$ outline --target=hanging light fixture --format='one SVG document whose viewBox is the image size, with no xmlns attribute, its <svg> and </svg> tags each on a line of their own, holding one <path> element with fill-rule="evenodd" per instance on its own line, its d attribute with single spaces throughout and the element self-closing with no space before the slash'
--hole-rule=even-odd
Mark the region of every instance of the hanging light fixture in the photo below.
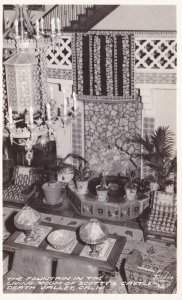
<svg viewBox="0 0 182 300">
<path fill-rule="evenodd" d="M 43 19 L 37 20 L 34 28 L 29 19 L 26 5 L 16 5 L 16 19 L 12 28 L 8 28 L 4 35 L 5 38 L 9 37 L 15 41 L 17 53 L 4 62 L 6 77 L 7 95 L 8 109 L 5 113 L 4 136 L 9 136 L 11 142 L 25 147 L 28 164 L 30 165 L 33 155 L 33 146 L 41 137 L 48 136 L 49 140 L 54 140 L 54 130 L 59 126 L 63 127 L 71 121 L 77 115 L 77 101 L 75 92 L 70 99 L 67 97 L 65 91 L 63 91 L 64 101 L 62 109 L 56 116 L 51 110 L 52 103 L 54 105 L 54 98 L 48 99 L 47 82 L 44 75 L 45 71 L 45 59 L 43 62 L 41 55 L 45 48 L 51 45 L 54 49 L 54 44 L 60 42 L 62 34 L 58 17 L 56 21 L 57 27 L 55 24 L 55 18 L 51 19 L 51 33 L 45 33 Z"/>
<path fill-rule="evenodd" d="M 39 88 L 38 83 L 39 85 L 38 70 L 38 65 L 37 61 L 32 53 L 28 52 L 27 49 L 21 48 L 18 53 L 17 53 L 4 62 L 6 73 L 7 93 L 8 107 L 11 107 L 15 111 L 19 113 L 24 113 L 25 109 L 32 107 L 34 108 L 34 111 L 40 111 L 40 97 Z"/>
</svg>

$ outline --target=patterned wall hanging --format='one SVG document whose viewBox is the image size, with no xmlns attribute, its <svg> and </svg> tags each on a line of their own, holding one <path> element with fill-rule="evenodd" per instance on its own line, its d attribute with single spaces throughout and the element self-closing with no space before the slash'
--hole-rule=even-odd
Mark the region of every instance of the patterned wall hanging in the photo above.
<svg viewBox="0 0 182 300">
<path fill-rule="evenodd" d="M 135 57 L 134 52 L 134 35 L 133 33 L 114 31 L 92 31 L 88 33 L 75 33 L 72 39 L 73 71 L 74 88 L 80 99 L 93 100 L 134 100 L 135 93 L 134 92 L 134 61 Z"/>
</svg>

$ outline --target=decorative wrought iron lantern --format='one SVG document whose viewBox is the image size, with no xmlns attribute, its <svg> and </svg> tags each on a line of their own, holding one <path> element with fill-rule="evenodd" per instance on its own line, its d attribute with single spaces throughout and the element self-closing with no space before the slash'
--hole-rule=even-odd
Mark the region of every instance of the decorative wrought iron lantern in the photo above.
<svg viewBox="0 0 182 300">
<path fill-rule="evenodd" d="M 54 102 L 53 95 L 49 100 L 47 88 L 46 63 L 45 49 L 51 45 L 54 49 L 54 44 L 61 39 L 62 35 L 60 25 L 55 29 L 55 18 L 51 22 L 51 33 L 45 33 L 42 26 L 40 32 L 38 19 L 35 26 L 32 26 L 28 15 L 26 5 L 15 5 L 17 18 L 12 26 L 9 27 L 4 34 L 4 39 L 11 40 L 11 44 L 16 48 L 16 53 L 4 62 L 6 78 L 7 97 L 4 97 L 8 103 L 4 113 L 4 126 L 3 135 L 10 138 L 11 144 L 14 143 L 25 147 L 28 164 L 30 165 L 33 155 L 33 145 L 35 145 L 40 137 L 47 137 L 51 140 L 55 139 L 54 134 L 57 128 L 66 126 L 77 114 L 77 102 L 75 92 L 70 99 L 66 97 L 66 93 L 64 91 L 64 103 L 63 108 L 59 114 L 54 112 L 52 108 Z"/>
<path fill-rule="evenodd" d="M 40 100 L 39 81 L 37 60 L 33 54 L 29 52 L 24 49 L 22 49 L 10 58 L 4 63 L 6 71 L 6 74 L 8 107 L 10 107 L 15 111 L 19 113 L 23 113 L 27 108 L 34 107 L 34 112 L 40 110 Z"/>
</svg>

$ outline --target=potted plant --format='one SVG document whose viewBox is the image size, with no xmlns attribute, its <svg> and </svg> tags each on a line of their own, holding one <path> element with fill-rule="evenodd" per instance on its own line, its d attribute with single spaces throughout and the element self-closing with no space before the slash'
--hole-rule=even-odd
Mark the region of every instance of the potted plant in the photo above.
<svg viewBox="0 0 182 300">
<path fill-rule="evenodd" d="M 96 186 L 97 200 L 100 202 L 106 202 L 108 198 L 108 186 L 106 182 L 106 180 L 107 172 L 103 172 L 100 177 L 101 177 L 100 180 L 100 184 Z"/>
<path fill-rule="evenodd" d="M 79 166 L 74 169 L 74 175 L 73 180 L 78 193 L 83 195 L 87 193 L 88 189 L 88 182 L 92 174 L 92 173 L 89 167 L 87 160 L 86 161 L 83 157 L 82 160 L 79 161 L 78 165 Z"/>
<path fill-rule="evenodd" d="M 140 178 L 139 174 L 139 170 L 137 169 L 128 169 L 128 171 L 126 173 L 127 180 L 128 180 L 124 187 L 125 187 L 126 196 L 127 200 L 132 201 L 136 199 L 136 196 L 138 188 L 138 178 Z"/>
<path fill-rule="evenodd" d="M 60 174 L 65 174 L 66 172 L 73 173 L 75 173 L 74 172 L 76 168 L 74 164 L 66 162 L 70 159 L 79 161 L 83 159 L 82 157 L 76 154 L 70 153 L 63 158 L 57 158 L 56 153 L 55 147 L 52 146 L 54 142 L 52 141 L 47 143 L 43 146 L 40 144 L 36 144 L 34 149 L 37 153 L 36 158 L 37 163 L 37 167 L 39 167 L 39 172 L 44 175 L 43 176 L 44 178 L 42 188 L 45 198 L 45 203 L 51 205 L 57 205 L 61 204 L 61 196 L 63 185 L 62 183 L 57 181 L 57 175 Z"/>
<path fill-rule="evenodd" d="M 135 136 L 132 141 L 139 144 L 143 147 L 143 153 L 138 155 L 142 157 L 145 164 L 147 166 L 150 168 L 153 174 L 148 177 L 153 187 L 152 189 L 157 189 L 161 191 L 165 191 L 170 185 L 174 185 L 174 191 L 176 191 L 176 181 L 177 163 L 177 159 L 174 155 L 174 133 L 167 127 L 158 127 L 156 131 L 149 137 L 147 136 L 144 138 L 140 136 Z"/>
</svg>

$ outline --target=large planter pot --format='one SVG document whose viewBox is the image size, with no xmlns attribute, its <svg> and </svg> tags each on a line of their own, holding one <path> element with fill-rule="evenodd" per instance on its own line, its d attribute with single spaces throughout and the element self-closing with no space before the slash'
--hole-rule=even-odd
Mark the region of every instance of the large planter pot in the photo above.
<svg viewBox="0 0 182 300">
<path fill-rule="evenodd" d="M 159 187 L 158 183 L 154 182 L 151 182 L 150 185 L 150 190 L 153 191 L 157 191 Z"/>
<path fill-rule="evenodd" d="M 171 193 L 174 194 L 175 192 L 174 184 L 173 184 L 166 186 L 165 190 L 167 193 Z"/>
<path fill-rule="evenodd" d="M 83 195 L 87 194 L 88 190 L 88 180 L 83 181 L 79 180 L 76 180 L 76 187 L 78 194 Z"/>
<path fill-rule="evenodd" d="M 132 201 L 134 201 L 136 198 L 137 190 L 137 186 L 132 187 L 126 184 L 125 187 L 126 196 L 127 200 Z"/>
<path fill-rule="evenodd" d="M 42 189 L 44 193 L 45 199 L 45 203 L 49 205 L 57 205 L 62 203 L 61 197 L 62 189 L 62 184 L 61 182 L 57 182 L 51 183 L 47 182 L 42 185 Z"/>
<path fill-rule="evenodd" d="M 108 187 L 106 186 L 103 187 L 102 185 L 97 185 L 99 186 L 96 186 L 97 197 L 97 201 L 102 202 L 106 202 L 108 197 Z"/>
</svg>

